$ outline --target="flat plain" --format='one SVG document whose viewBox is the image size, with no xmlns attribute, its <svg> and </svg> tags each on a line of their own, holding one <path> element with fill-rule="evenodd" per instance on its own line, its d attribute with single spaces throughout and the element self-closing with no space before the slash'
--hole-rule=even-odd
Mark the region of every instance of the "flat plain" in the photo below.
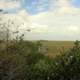
<svg viewBox="0 0 80 80">
<path fill-rule="evenodd" d="M 67 51 L 74 46 L 74 41 L 41 41 L 43 47 L 47 49 L 47 52 L 46 50 L 47 54 L 46 52 L 45 54 L 51 57 L 55 57 L 57 55 L 62 55 L 60 54 L 66 51 Z"/>
</svg>

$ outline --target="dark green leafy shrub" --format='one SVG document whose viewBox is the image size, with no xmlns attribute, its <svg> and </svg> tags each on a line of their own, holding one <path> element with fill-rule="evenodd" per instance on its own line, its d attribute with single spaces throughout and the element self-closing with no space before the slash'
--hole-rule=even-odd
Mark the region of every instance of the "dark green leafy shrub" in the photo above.
<svg viewBox="0 0 80 80">
<path fill-rule="evenodd" d="M 47 58 L 49 57 L 45 56 L 38 51 L 38 49 L 41 45 L 42 44 L 37 44 L 33 42 L 25 41 L 22 40 L 17 42 L 12 45 L 10 45 L 10 42 L 8 46 L 7 45 L 8 50 L 8 54 L 7 52 L 2 53 L 1 51 L 0 54 L 0 80 L 80 80 L 80 45 L 79 41 L 76 41 L 74 47 L 68 51 L 64 52 L 63 55 L 59 56 L 55 57 L 57 58 L 51 59 L 53 58 Z"/>
<path fill-rule="evenodd" d="M 77 43 L 76 41 L 77 45 L 76 43 L 75 46 L 70 50 L 64 53 L 66 54 L 59 56 L 54 59 L 50 59 L 46 57 L 45 59 L 45 57 L 42 59 L 38 61 L 38 62 L 31 66 L 29 70 L 31 71 L 29 71 L 30 75 L 29 73 L 30 76 L 25 78 L 27 79 L 25 80 L 29 79 L 27 80 L 79 80 L 80 78 L 80 47 L 79 42 Z"/>
<path fill-rule="evenodd" d="M 25 68 L 29 65 L 36 63 L 41 57 L 42 59 L 42 54 L 39 55 L 38 52 L 36 44 L 32 43 L 34 42 L 24 41 L 19 41 L 15 43 L 9 43 L 4 50 L 5 50 L 4 53 L 0 52 L 0 80 L 4 80 L 2 79 L 7 80 L 14 80 L 12 79 L 16 80 L 20 79 L 18 80 L 23 80 L 25 77 L 25 72 L 26 72 Z M 7 48 L 7 52 L 6 50 Z"/>
</svg>

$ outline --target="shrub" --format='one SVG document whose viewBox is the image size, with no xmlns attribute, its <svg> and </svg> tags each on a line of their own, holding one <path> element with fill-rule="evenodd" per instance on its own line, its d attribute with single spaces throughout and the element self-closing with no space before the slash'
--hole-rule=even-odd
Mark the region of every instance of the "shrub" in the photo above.
<svg viewBox="0 0 80 80">
<path fill-rule="evenodd" d="M 80 78 L 80 47 L 79 42 L 74 42 L 78 44 L 75 44 L 75 46 L 64 54 L 55 58 L 56 59 L 50 59 L 46 57 L 45 59 L 45 57 L 42 59 L 41 59 L 36 63 L 29 68 L 30 69 L 29 74 L 30 72 L 29 77 L 27 75 L 26 80 L 28 79 L 29 80 L 79 80 Z"/>
<path fill-rule="evenodd" d="M 55 57 L 54 59 L 50 58 L 49 58 L 46 56 L 45 56 L 38 51 L 39 46 L 41 46 L 41 44 L 37 44 L 33 42 L 25 41 L 22 40 L 17 42 L 12 45 L 7 46 L 8 50 L 8 53 L 4 51 L 4 53 L 0 52 L 0 80 L 79 80 L 80 78 L 80 45 L 79 41 L 76 41 L 74 46 L 73 47 L 73 48 L 68 51 L 64 52 L 63 55 Z"/>
</svg>

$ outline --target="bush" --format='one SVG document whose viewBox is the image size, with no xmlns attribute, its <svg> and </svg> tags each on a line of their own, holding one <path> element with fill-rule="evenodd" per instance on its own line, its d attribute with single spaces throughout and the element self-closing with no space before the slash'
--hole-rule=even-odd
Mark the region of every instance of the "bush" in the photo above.
<svg viewBox="0 0 80 80">
<path fill-rule="evenodd" d="M 7 46 L 8 50 L 8 54 L 5 50 L 2 54 L 2 52 L 0 52 L 0 80 L 79 80 L 80 78 L 80 45 L 79 41 L 77 41 L 75 42 L 75 46 L 71 49 L 70 50 L 65 52 L 63 50 L 64 54 L 53 59 L 51 58 L 47 58 L 49 57 L 45 56 L 38 51 L 39 46 L 41 46 L 41 44 L 37 44 L 33 42 L 23 41 L 24 40 L 17 42 L 12 45 L 11 46 L 9 42 L 9 46 Z"/>
<path fill-rule="evenodd" d="M 18 80 L 23 80 L 25 78 L 25 74 L 26 70 L 25 72 L 26 67 L 31 65 L 35 63 L 41 58 L 43 57 L 42 54 L 38 54 L 37 45 L 32 42 L 26 41 L 20 41 L 16 42 L 11 43 L 10 41 L 4 50 L 4 52 L 0 51 L 0 80 L 4 80 L 2 79 L 7 80 L 12 80 L 12 79 L 17 80 L 20 79 Z"/>
<path fill-rule="evenodd" d="M 26 76 L 26 80 L 28 79 L 29 80 L 79 80 L 80 78 L 80 47 L 79 42 L 75 42 L 78 44 L 74 44 L 76 45 L 70 50 L 64 53 L 66 54 L 59 56 L 54 59 L 50 59 L 46 57 L 45 59 L 45 57 L 42 59 L 41 59 L 36 63 L 29 68 L 31 70 L 27 73 L 29 73 L 29 76 Z"/>
</svg>

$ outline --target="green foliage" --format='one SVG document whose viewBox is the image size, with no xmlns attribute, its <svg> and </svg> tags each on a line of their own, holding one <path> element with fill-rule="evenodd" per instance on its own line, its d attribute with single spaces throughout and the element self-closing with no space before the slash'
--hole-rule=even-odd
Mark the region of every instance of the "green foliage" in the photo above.
<svg viewBox="0 0 80 80">
<path fill-rule="evenodd" d="M 59 56 L 54 59 L 50 59 L 46 57 L 44 57 L 44 58 L 39 60 L 36 64 L 32 65 L 29 69 L 31 71 L 27 72 L 29 73 L 29 76 L 26 77 L 26 80 L 28 79 L 29 80 L 79 80 L 80 78 L 80 50 L 79 46 L 80 48 L 79 41 L 76 45 L 75 43 L 75 46 L 70 50 L 64 53 L 66 54 Z"/>
<path fill-rule="evenodd" d="M 7 45 L 5 49 L 4 47 L 4 51 L 1 51 L 0 49 L 0 80 L 79 80 L 80 78 L 80 45 L 79 41 L 76 41 L 74 47 L 67 51 L 62 51 L 64 52 L 63 55 L 55 57 L 54 59 L 52 58 L 47 57 L 49 56 L 45 56 L 38 51 L 38 48 L 41 47 L 41 43 L 39 42 L 33 42 L 21 40 L 17 41 L 12 41 L 10 42 L 9 40 L 8 47 Z M 8 49 L 8 52 L 6 52 L 6 49 Z M 0 44 L 3 43 L 2 41 Z"/>
<path fill-rule="evenodd" d="M 25 74 L 23 73 L 25 73 L 25 69 L 27 65 L 30 65 L 37 62 L 40 57 L 42 58 L 42 57 L 41 53 L 39 56 L 36 44 L 32 43 L 34 42 L 23 41 L 19 41 L 17 42 L 12 42 L 14 43 L 10 42 L 9 41 L 8 46 L 4 45 L 6 46 L 3 52 L 1 50 L 0 53 L 0 80 L 4 80 L 2 79 L 7 80 L 9 80 L 10 77 L 10 80 L 14 79 L 17 80 L 19 77 L 19 80 L 23 80 Z M 7 50 L 9 51 L 6 51 Z"/>
</svg>

